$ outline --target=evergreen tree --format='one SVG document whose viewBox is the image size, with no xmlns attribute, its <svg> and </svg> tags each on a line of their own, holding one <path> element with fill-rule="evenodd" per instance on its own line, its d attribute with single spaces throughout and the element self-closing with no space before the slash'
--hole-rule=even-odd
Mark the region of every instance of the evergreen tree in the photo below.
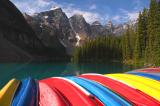
<svg viewBox="0 0 160 106">
<path fill-rule="evenodd" d="M 155 39 L 154 44 L 155 48 L 154 46 L 155 50 L 154 48 L 155 52 L 155 54 L 154 61 L 155 59 L 154 63 L 156 66 L 160 65 L 160 1 L 157 1 L 156 10 L 155 23 L 156 26 L 155 29 L 156 27 L 155 32 L 156 30 L 155 35 Z"/>
<path fill-rule="evenodd" d="M 131 59 L 132 55 L 130 41 L 130 30 L 129 25 L 126 32 L 127 33 L 125 33 L 122 41 L 122 45 L 123 57 L 124 61 L 129 60 Z"/>
<path fill-rule="evenodd" d="M 89 62 L 110 62 L 114 60 L 121 60 L 122 55 L 121 51 L 120 40 L 118 37 L 109 36 L 107 37 L 99 37 L 88 41 L 83 45 L 82 46 L 75 49 L 74 54 L 72 60 L 72 62 L 78 63 Z"/>
<path fill-rule="evenodd" d="M 147 16 L 148 12 L 147 14 L 147 9 L 144 9 L 142 13 L 141 12 L 139 13 L 138 24 L 137 33 L 135 42 L 134 55 L 134 62 L 137 66 L 138 63 L 144 62 L 145 52 L 146 48 L 147 36 L 147 18 L 148 18 Z"/>
<path fill-rule="evenodd" d="M 134 56 L 134 63 L 137 64 L 138 64 L 139 61 L 142 55 L 142 50 L 141 43 L 141 39 L 143 39 L 143 29 L 142 28 L 143 24 L 142 19 L 142 15 L 140 11 L 138 21 L 138 28 L 135 42 Z"/>
<path fill-rule="evenodd" d="M 155 53 L 155 47 L 154 43 L 155 39 L 155 31 L 156 33 L 155 28 L 156 28 L 155 21 L 156 17 L 155 19 L 156 13 L 156 0 L 151 0 L 149 12 L 148 15 L 149 13 L 148 20 L 147 32 L 148 36 L 148 43 L 146 49 L 146 54 L 147 58 L 146 56 L 146 61 L 151 64 L 153 63 L 154 65 Z"/>
</svg>

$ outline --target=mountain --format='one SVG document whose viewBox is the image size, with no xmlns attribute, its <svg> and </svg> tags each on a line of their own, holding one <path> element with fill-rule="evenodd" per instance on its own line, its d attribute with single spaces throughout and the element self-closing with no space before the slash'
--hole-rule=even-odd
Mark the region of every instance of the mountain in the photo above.
<svg viewBox="0 0 160 106">
<path fill-rule="evenodd" d="M 111 34 L 113 32 L 109 30 L 111 30 L 111 28 L 106 25 L 105 26 L 100 23 L 99 21 L 96 21 L 91 24 L 91 29 L 92 35 L 93 37 L 102 36 L 107 36 Z"/>
<path fill-rule="evenodd" d="M 123 34 L 126 30 L 128 25 L 132 24 L 131 23 L 117 24 L 114 25 L 112 22 L 113 21 L 109 21 L 106 25 L 102 25 L 99 21 L 96 21 L 91 24 L 91 29 L 92 35 L 93 37 L 102 36 L 106 36 L 110 35 L 119 36 Z M 135 25 L 133 22 L 132 25 Z"/>
<path fill-rule="evenodd" d="M 114 29 L 114 25 L 113 25 L 112 21 L 108 21 L 108 22 L 105 26 L 106 30 L 107 28 L 109 33 L 113 33 Z"/>
<path fill-rule="evenodd" d="M 25 20 L 23 16 L 15 6 L 8 0 L 1 0 L 0 3 L 0 13 L 1 11 L 0 18 L 0 25 L 1 29 L 0 30 L 2 31 L 0 31 L 3 36 L 6 40 L 8 40 L 18 46 L 30 48 L 38 47 L 39 48 L 43 47 L 43 46 L 40 41 L 35 35 L 34 31 L 32 30 Z M 34 41 L 36 42 L 33 42 Z M 19 45 L 20 44 L 22 45 Z"/>
<path fill-rule="evenodd" d="M 27 21 L 36 33 L 37 37 L 41 40 L 42 40 L 45 45 L 45 46 L 53 48 L 59 48 L 61 44 L 62 45 L 66 48 L 68 54 L 71 55 L 75 46 L 79 46 L 83 44 L 84 44 L 87 39 L 91 38 L 92 35 L 90 26 L 86 21 L 82 15 L 75 15 L 69 18 L 66 15 L 62 10 L 63 9 L 59 8 L 55 7 L 57 8 L 52 8 L 51 10 L 38 13 L 31 15 L 31 16 L 25 13 L 24 12 L 24 16 Z"/>
<path fill-rule="evenodd" d="M 104 36 L 113 35 L 118 36 L 125 32 L 127 28 L 125 26 L 131 23 L 119 24 L 114 25 L 112 22 L 113 21 L 109 21 L 104 25 L 103 25 L 98 21 L 96 21 L 91 24 L 87 23 L 83 15 L 77 14 L 76 14 L 69 18 L 66 15 L 62 10 L 61 8 L 55 7 L 51 9 L 51 10 L 38 13 L 35 14 L 31 16 L 24 14 L 24 16 L 26 19 L 28 23 L 29 23 L 36 33 L 37 37 L 42 41 L 45 46 L 52 48 L 58 48 L 62 46 L 62 45 L 66 48 L 67 52 L 67 53 L 71 55 L 75 46 L 80 46 L 84 44 L 88 39 L 90 39 L 94 38 L 98 36 Z"/>
<path fill-rule="evenodd" d="M 20 61 L 20 57 L 21 58 L 29 60 L 33 57 L 31 55 L 29 52 L 25 52 L 27 51 L 21 48 L 24 48 L 29 49 L 31 52 L 33 47 L 37 46 L 40 48 L 43 46 L 39 40 L 33 35 L 35 35 L 33 31 L 26 22 L 25 20 L 18 9 L 8 0 L 1 0 L 0 3 L 0 13 L 1 11 L 0 18 L 0 55 L 0 60 L 3 61 L 12 61 L 16 60 Z M 35 41 L 35 44 L 32 42 Z"/>
<path fill-rule="evenodd" d="M 54 48 L 58 49 L 59 47 L 64 46 L 67 50 L 69 55 L 73 51 L 71 50 L 75 44 L 76 42 L 76 35 L 74 31 L 72 29 L 68 18 L 64 12 L 63 12 L 61 8 L 52 8 L 52 10 L 47 11 L 38 13 L 31 16 L 24 14 L 24 16 L 26 19 L 28 23 L 29 23 L 36 33 L 37 37 L 43 42 L 45 46 L 52 48 Z"/>
<path fill-rule="evenodd" d="M 90 26 L 86 21 L 83 16 L 79 14 L 77 14 L 73 15 L 73 16 L 69 18 L 69 20 L 71 24 L 71 26 L 76 33 L 80 36 L 92 37 L 91 36 L 91 30 Z"/>
<path fill-rule="evenodd" d="M 30 27 L 21 13 L 15 6 L 16 5 L 12 4 L 9 0 L 1 0 L 0 3 L 0 45 L 0 61 L 4 61 L 8 62 L 13 61 L 29 61 L 40 60 L 48 58 L 52 58 L 54 54 L 55 55 L 60 56 L 65 55 L 65 49 L 63 46 L 61 49 L 62 53 L 57 54 L 57 50 L 52 50 L 46 46 L 44 44 L 36 35 L 36 34 L 32 28 Z"/>
</svg>

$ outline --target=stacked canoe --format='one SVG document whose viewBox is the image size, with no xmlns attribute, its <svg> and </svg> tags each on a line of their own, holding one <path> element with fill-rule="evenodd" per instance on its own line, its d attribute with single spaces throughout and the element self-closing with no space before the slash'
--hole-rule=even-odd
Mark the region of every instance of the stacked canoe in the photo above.
<svg viewBox="0 0 160 106">
<path fill-rule="evenodd" d="M 142 69 L 132 71 L 125 73 L 105 74 L 107 75 L 95 74 L 83 74 L 79 76 L 58 77 L 54 77 L 40 80 L 39 81 L 31 78 L 27 78 L 21 81 L 14 79 L 10 80 L 0 91 L 0 106 L 160 106 L 160 68 L 148 68 Z"/>
</svg>

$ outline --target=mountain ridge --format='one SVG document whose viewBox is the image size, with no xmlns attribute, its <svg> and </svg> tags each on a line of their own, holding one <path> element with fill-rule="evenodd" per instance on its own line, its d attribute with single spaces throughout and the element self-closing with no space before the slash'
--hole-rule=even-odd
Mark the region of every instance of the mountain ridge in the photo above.
<svg viewBox="0 0 160 106">
<path fill-rule="evenodd" d="M 60 41 L 61 39 L 62 44 L 65 44 L 66 46 L 65 42 L 70 45 L 67 47 L 71 47 L 83 45 L 87 39 L 91 39 L 96 37 L 99 36 L 104 36 L 113 35 L 118 36 L 125 32 L 127 28 L 126 26 L 131 23 L 127 23 L 121 24 L 113 25 L 112 21 L 108 21 L 108 23 L 104 25 L 103 25 L 98 21 L 96 21 L 91 24 L 87 23 L 84 17 L 80 14 L 76 14 L 72 16 L 69 19 L 67 16 L 63 11 L 61 8 L 54 8 L 54 9 L 46 11 L 41 12 L 39 13 L 35 13 L 37 14 L 29 17 L 31 17 L 34 19 L 32 20 L 40 18 L 37 23 L 47 24 L 44 26 L 48 26 L 52 25 L 53 26 L 50 30 L 58 30 L 58 32 L 57 34 Z M 26 19 L 35 31 L 36 32 L 37 32 L 37 28 L 33 27 L 32 22 L 30 23 L 28 19 L 26 17 Z M 52 21 L 57 19 L 57 21 L 51 22 L 48 21 L 48 19 L 52 20 Z M 50 35 L 54 36 L 56 34 L 50 34 Z M 43 18 L 43 23 L 41 18 Z M 57 31 L 52 31 L 55 32 Z M 65 40 L 64 42 L 62 41 Z M 47 35 L 49 36 L 49 34 Z M 60 36 L 61 34 L 61 38 Z M 46 22 L 48 23 L 45 23 Z M 67 37 L 69 38 L 66 38 Z"/>
</svg>

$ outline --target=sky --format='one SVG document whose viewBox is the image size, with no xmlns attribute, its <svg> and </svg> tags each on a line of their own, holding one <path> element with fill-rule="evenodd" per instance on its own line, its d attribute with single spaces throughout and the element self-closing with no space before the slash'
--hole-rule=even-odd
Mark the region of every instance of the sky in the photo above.
<svg viewBox="0 0 160 106">
<path fill-rule="evenodd" d="M 31 15 L 35 13 L 36 13 L 49 10 L 53 7 L 60 7 L 66 14 L 69 17 L 73 16 L 75 14 L 79 14 L 83 15 L 87 22 L 91 23 L 95 21 L 99 21 L 103 24 L 106 24 L 109 20 L 113 21 L 113 23 L 124 23 L 129 21 L 130 20 L 136 20 L 138 16 L 139 12 L 140 11 L 144 9 L 142 8 L 148 8 L 149 6 L 150 0 L 11 0 L 20 10 L 21 12 L 25 12 Z"/>
</svg>

